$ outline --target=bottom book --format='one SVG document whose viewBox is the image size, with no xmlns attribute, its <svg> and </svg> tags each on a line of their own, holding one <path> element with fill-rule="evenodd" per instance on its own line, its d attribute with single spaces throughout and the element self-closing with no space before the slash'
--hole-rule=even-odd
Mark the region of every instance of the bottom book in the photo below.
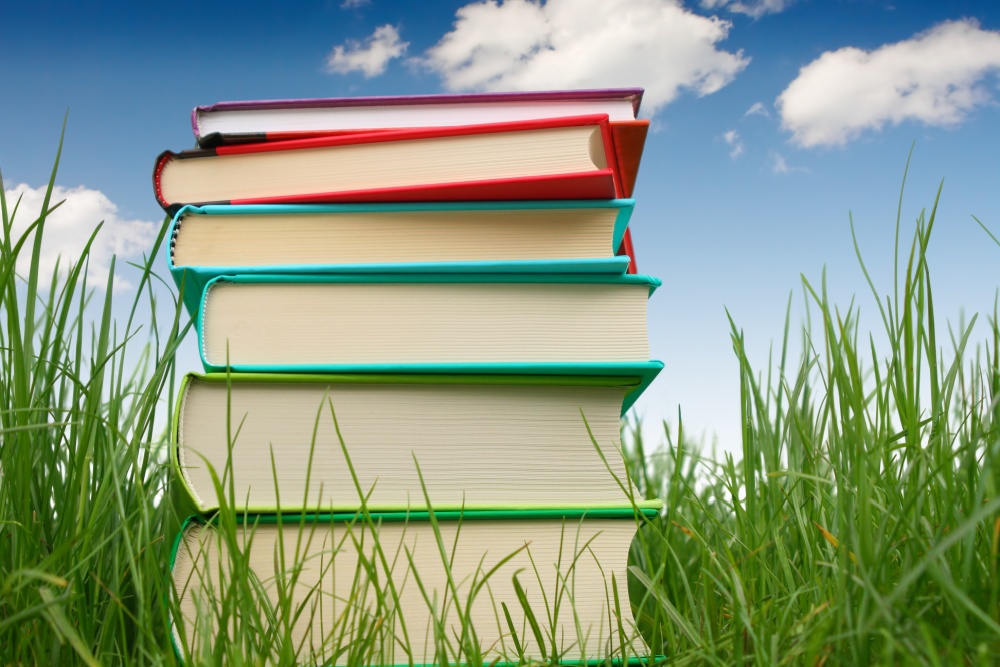
<svg viewBox="0 0 1000 667">
<path fill-rule="evenodd" d="M 297 664 L 422 664 L 543 661 L 633 661 L 647 652 L 634 624 L 627 591 L 627 563 L 630 544 L 643 520 L 658 510 L 625 508 L 593 511 L 494 511 L 385 513 L 302 517 L 258 515 L 225 531 L 216 522 L 190 518 L 176 540 L 171 568 L 182 617 L 174 620 L 173 635 L 180 656 L 207 657 L 221 643 L 230 643 L 249 632 L 267 634 L 291 647 Z M 259 618 L 247 618 L 246 608 L 259 610 Z"/>
</svg>

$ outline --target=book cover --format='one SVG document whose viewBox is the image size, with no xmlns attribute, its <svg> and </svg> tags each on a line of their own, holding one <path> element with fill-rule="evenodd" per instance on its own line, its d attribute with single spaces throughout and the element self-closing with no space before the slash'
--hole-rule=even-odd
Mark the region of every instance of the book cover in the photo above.
<svg viewBox="0 0 1000 667">
<path fill-rule="evenodd" d="M 364 131 L 370 129 L 467 124 L 471 122 L 498 122 L 550 117 L 581 115 L 585 113 L 614 113 L 611 120 L 631 120 L 637 116 L 643 92 L 641 88 L 420 95 L 233 101 L 195 107 L 191 115 L 192 130 L 200 146 L 207 147 L 221 144 L 276 140 L 340 132 Z"/>
<path fill-rule="evenodd" d="M 605 200 L 377 204 L 253 205 L 185 206 L 175 214 L 170 224 L 166 263 L 190 313 L 196 314 L 205 285 L 216 276 L 239 274 L 414 273 L 623 273 L 630 258 L 613 254 L 622 245 L 635 200 Z M 181 230 L 210 221 L 220 230 L 203 242 L 220 256 L 228 244 L 242 248 L 258 238 L 254 252 L 228 252 L 239 261 L 215 262 L 206 260 L 176 261 L 175 255 Z M 499 244 L 512 234 L 519 234 L 517 250 L 506 250 Z M 298 229 L 286 221 L 322 220 L 324 224 Z M 605 232 L 603 256 L 595 256 L 599 241 Z"/>
<path fill-rule="evenodd" d="M 154 191 L 161 206 L 172 214 L 185 204 L 234 203 L 285 203 L 574 199 L 611 199 L 623 196 L 611 130 L 606 115 L 493 124 L 399 130 L 227 146 L 160 154 L 153 172 Z M 538 158 L 551 152 L 562 157 L 551 164 Z"/>
<path fill-rule="evenodd" d="M 370 374 L 336 375 L 223 373 L 186 375 L 179 393 L 171 440 L 171 463 L 187 497 L 184 505 L 198 512 L 214 511 L 224 502 L 250 512 L 356 510 L 363 499 L 372 512 L 424 508 L 427 497 L 435 509 L 598 509 L 633 503 L 638 493 L 630 481 L 620 447 L 620 417 L 624 401 L 634 401 L 661 367 L 657 362 L 608 366 L 603 374 L 557 375 L 428 375 Z M 214 479 L 228 478 L 226 487 L 217 489 Z"/>
<path fill-rule="evenodd" d="M 206 285 L 197 321 L 199 345 L 206 370 L 289 372 L 440 372 L 493 373 L 542 364 L 553 369 L 574 368 L 582 364 L 649 360 L 646 301 L 660 282 L 650 276 L 595 274 L 379 274 L 304 276 L 222 276 Z"/>
<path fill-rule="evenodd" d="M 621 181 L 621 189 L 624 197 L 632 197 L 649 128 L 649 120 L 635 120 L 637 121 L 610 123 L 610 130 L 613 138 L 612 143 L 614 148 Z"/>
</svg>

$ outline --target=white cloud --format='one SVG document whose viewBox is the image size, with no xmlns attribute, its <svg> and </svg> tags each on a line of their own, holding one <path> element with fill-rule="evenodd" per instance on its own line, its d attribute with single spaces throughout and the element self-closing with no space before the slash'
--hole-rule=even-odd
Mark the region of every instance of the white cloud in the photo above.
<svg viewBox="0 0 1000 667">
<path fill-rule="evenodd" d="M 397 27 L 387 24 L 378 27 L 371 36 L 366 39 L 363 44 L 355 40 L 348 40 L 345 45 L 337 45 L 327 58 L 326 69 L 330 72 L 344 74 L 354 71 L 360 71 L 367 78 L 382 74 L 391 60 L 400 57 L 405 51 L 409 44 L 401 41 Z"/>
<path fill-rule="evenodd" d="M 104 223 L 91 248 L 89 258 L 88 285 L 100 287 L 107 279 L 112 255 L 118 255 L 119 262 L 127 258 L 141 258 L 144 252 L 148 255 L 161 223 L 124 219 L 119 216 L 117 206 L 101 192 L 83 187 L 69 188 L 54 186 L 49 207 L 63 200 L 62 204 L 48 216 L 45 224 L 39 264 L 40 270 L 39 279 L 43 288 L 48 286 L 57 261 L 63 274 L 78 260 L 87 241 L 99 223 Z M 9 211 L 13 209 L 15 202 L 20 199 L 12 231 L 12 242 L 16 242 L 41 213 L 46 187 L 32 188 L 24 183 L 5 191 Z M 27 275 L 33 241 L 29 239 L 20 253 L 16 270 L 23 276 Z M 115 289 L 129 287 L 128 282 L 115 275 Z"/>
<path fill-rule="evenodd" d="M 880 130 L 887 124 L 895 125 L 908 120 L 916 120 L 932 126 L 952 126 L 962 122 L 971 110 L 991 102 L 991 94 L 983 79 L 1000 69 L 1000 32 L 982 30 L 975 20 L 960 20 L 941 24 L 910 39 L 886 45 L 869 52 L 851 46 L 826 53 L 801 69 L 798 76 L 776 99 L 783 128 L 791 132 L 793 141 L 802 146 L 841 145 L 868 130 Z"/>
<path fill-rule="evenodd" d="M 744 152 L 744 144 L 738 132 L 734 129 L 724 133 L 723 138 L 726 143 L 731 149 L 729 154 L 731 158 L 735 160 L 737 158 Z"/>
<path fill-rule="evenodd" d="M 762 104 L 764 103 L 758 101 L 753 104 L 744 114 L 744 116 L 761 115 L 766 118 L 770 118 L 770 114 L 766 107 Z"/>
<path fill-rule="evenodd" d="M 453 28 L 419 60 L 420 64 L 442 75 L 446 87 L 453 90 L 529 90 L 571 88 L 644 86 L 643 108 L 648 116 L 677 97 L 682 90 L 689 89 L 700 95 L 712 94 L 732 81 L 750 62 L 741 52 L 733 53 L 717 49 L 716 44 L 727 38 L 732 23 L 713 17 L 702 17 L 683 8 L 679 0 L 485 0 L 460 7 Z"/>
<path fill-rule="evenodd" d="M 343 0 L 340 6 L 341 9 L 357 9 L 363 6 L 371 5 L 371 0 Z"/>
<path fill-rule="evenodd" d="M 745 14 L 757 20 L 766 14 L 779 13 L 787 8 L 796 0 L 749 0 L 745 1 L 733 0 L 701 0 L 700 4 L 704 9 L 712 10 L 723 7 L 733 13 Z"/>
</svg>

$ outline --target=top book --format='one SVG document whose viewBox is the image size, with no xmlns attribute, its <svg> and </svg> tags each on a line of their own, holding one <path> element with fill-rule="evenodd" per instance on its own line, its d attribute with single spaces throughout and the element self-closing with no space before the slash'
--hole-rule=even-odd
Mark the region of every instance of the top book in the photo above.
<svg viewBox="0 0 1000 667">
<path fill-rule="evenodd" d="M 222 102 L 194 108 L 191 118 L 194 135 L 200 146 L 209 147 L 224 144 L 256 142 L 371 130 L 448 126 L 519 121 L 606 113 L 612 122 L 635 120 L 643 93 L 641 87 L 612 89 L 392 96 L 241 101 Z"/>
</svg>

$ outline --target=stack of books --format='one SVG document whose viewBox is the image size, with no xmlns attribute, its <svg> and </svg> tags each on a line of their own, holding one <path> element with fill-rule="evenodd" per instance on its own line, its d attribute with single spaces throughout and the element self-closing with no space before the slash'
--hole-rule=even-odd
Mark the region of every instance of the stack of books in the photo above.
<svg viewBox="0 0 1000 667">
<path fill-rule="evenodd" d="M 636 119 L 641 89 L 223 103 L 194 110 L 193 124 L 200 149 L 160 155 L 153 176 L 157 199 L 173 216 L 167 263 L 196 322 L 205 374 L 188 374 L 179 393 L 172 457 L 177 485 L 193 514 L 177 535 L 170 569 L 182 612 L 172 631 L 180 654 L 195 654 L 225 639 L 235 620 L 213 614 L 234 576 L 252 577 L 263 618 L 281 631 L 301 663 L 409 664 L 627 659 L 645 652 L 632 617 L 626 584 L 629 546 L 643 520 L 659 511 L 659 502 L 638 502 L 620 450 L 620 418 L 663 366 L 649 358 L 645 303 L 660 281 L 635 273 L 627 224 L 635 203 L 630 197 L 649 123 Z M 219 529 L 217 514 L 226 507 L 241 518 L 235 537 Z"/>
</svg>

